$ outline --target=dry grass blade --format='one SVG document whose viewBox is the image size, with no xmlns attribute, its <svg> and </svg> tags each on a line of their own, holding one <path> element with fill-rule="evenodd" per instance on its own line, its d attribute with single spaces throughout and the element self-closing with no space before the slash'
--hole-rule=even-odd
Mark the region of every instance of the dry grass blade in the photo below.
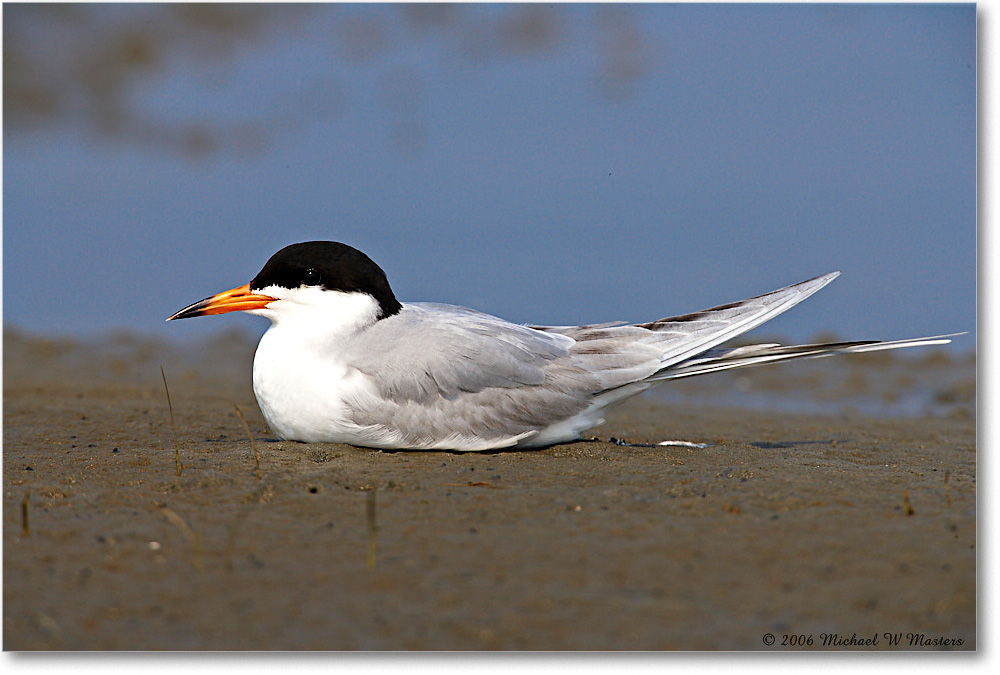
<svg viewBox="0 0 1000 675">
<path fill-rule="evenodd" d="M 175 459 L 177 475 L 180 476 L 182 471 L 182 465 L 179 456 L 179 444 L 172 406 L 171 400 L 163 367 L 161 364 L 160 369 L 165 389 L 173 434 L 175 446 Z"/>
<path fill-rule="evenodd" d="M 376 488 L 372 488 L 367 494 L 366 510 L 367 530 L 367 542 L 366 565 L 369 570 L 374 569 L 376 565 L 377 545 L 377 507 Z"/>
<path fill-rule="evenodd" d="M 31 535 L 29 520 L 30 493 L 25 493 L 21 503 L 21 512 L 22 520 L 21 535 L 24 537 L 30 537 Z"/>
<path fill-rule="evenodd" d="M 261 479 L 259 457 L 255 443 L 255 439 L 241 410 L 237 405 L 233 405 L 242 422 L 249 436 L 255 460 L 256 470 L 256 477 L 258 481 Z"/>
<path fill-rule="evenodd" d="M 197 569 L 201 571 L 203 567 L 201 556 L 202 549 L 200 539 L 197 535 L 184 520 L 181 516 L 171 509 L 162 505 L 156 505 L 156 510 L 160 512 L 165 518 L 179 529 L 186 540 L 191 544 L 194 554 L 194 562 Z"/>
</svg>

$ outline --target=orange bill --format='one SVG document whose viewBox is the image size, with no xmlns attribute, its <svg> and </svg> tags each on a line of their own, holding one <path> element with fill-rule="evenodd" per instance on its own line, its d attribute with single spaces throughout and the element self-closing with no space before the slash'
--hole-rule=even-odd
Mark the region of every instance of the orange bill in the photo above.
<svg viewBox="0 0 1000 675">
<path fill-rule="evenodd" d="M 277 299 L 273 297 L 251 292 L 250 285 L 246 285 L 223 292 L 197 302 L 179 311 L 166 320 L 170 320 L 226 313 L 236 311 L 243 311 L 261 309 Z"/>
</svg>

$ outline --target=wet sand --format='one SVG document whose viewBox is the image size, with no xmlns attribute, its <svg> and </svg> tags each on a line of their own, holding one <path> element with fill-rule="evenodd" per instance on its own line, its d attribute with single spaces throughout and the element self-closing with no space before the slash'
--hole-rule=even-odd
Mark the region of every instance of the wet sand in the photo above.
<svg viewBox="0 0 1000 675">
<path fill-rule="evenodd" d="M 877 419 L 856 414 L 808 415 L 720 408 L 640 397 L 617 410 L 594 434 L 601 439 L 535 451 L 480 454 L 385 452 L 340 445 L 275 442 L 255 405 L 248 377 L 252 343 L 229 336 L 185 354 L 156 342 L 120 338 L 114 355 L 68 341 L 47 341 L 6 333 L 4 343 L 3 509 L 4 641 L 5 650 L 803 650 L 967 650 L 976 648 L 976 428 L 969 411 L 922 418 Z M 177 476 L 174 440 L 158 364 L 165 364 L 177 427 L 182 474 Z M 648 444 L 668 439 L 713 443 L 712 447 L 626 447 L 607 441 L 612 437 Z M 260 479 L 250 440 L 233 405 L 241 407 L 256 440 Z"/>
</svg>

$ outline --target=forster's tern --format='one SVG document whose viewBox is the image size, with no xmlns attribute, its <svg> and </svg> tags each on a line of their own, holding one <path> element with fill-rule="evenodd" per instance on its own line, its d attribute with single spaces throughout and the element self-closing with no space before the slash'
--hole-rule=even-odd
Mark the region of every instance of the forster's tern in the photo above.
<svg viewBox="0 0 1000 675">
<path fill-rule="evenodd" d="M 540 447 L 579 439 L 583 431 L 601 424 L 608 408 L 663 381 L 775 361 L 947 343 L 949 335 L 888 342 L 873 341 L 787 346 L 767 344 L 722 349 L 719 345 L 779 315 L 822 288 L 840 274 L 836 271 L 750 299 L 697 312 L 636 325 L 613 323 L 578 326 L 524 326 L 456 305 L 398 302 L 381 268 L 360 251 L 335 241 L 292 244 L 273 255 L 249 284 L 209 297 L 174 314 L 167 320 L 238 311 L 264 316 L 273 322 L 256 349 L 252 384 L 263 415 L 278 438 L 307 442 L 337 442 L 376 448 L 467 451 Z"/>
</svg>

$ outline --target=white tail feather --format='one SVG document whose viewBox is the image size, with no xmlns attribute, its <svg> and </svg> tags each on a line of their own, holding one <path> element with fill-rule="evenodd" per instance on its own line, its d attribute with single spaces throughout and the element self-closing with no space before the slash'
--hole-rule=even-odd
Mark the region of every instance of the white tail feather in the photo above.
<svg viewBox="0 0 1000 675">
<path fill-rule="evenodd" d="M 965 333 L 956 333 L 947 335 L 879 342 L 818 344 L 811 345 L 783 346 L 771 344 L 754 345 L 738 347 L 730 350 L 718 350 L 702 358 L 696 358 L 660 371 L 649 379 L 653 381 L 662 381 L 787 360 L 824 357 L 838 354 L 861 353 L 916 347 L 949 344 L 951 338 Z"/>
</svg>

